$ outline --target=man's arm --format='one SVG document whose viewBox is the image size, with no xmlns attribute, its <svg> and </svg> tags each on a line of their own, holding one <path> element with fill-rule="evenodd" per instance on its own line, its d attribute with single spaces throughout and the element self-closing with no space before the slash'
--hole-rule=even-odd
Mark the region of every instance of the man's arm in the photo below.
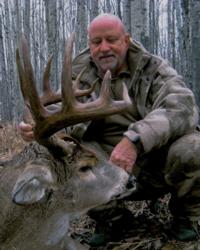
<svg viewBox="0 0 200 250">
<path fill-rule="evenodd" d="M 111 161 L 129 171 L 133 168 L 138 156 L 138 153 L 145 152 L 149 152 L 153 149 L 161 147 L 170 141 L 174 141 L 174 140 L 195 128 L 198 122 L 198 109 L 192 91 L 186 87 L 182 79 L 173 68 L 171 68 L 163 59 L 161 65 L 156 69 L 155 76 L 147 93 L 145 83 L 140 82 L 139 90 L 135 96 L 137 105 L 139 106 L 144 113 L 141 112 L 142 119 L 130 125 L 128 129 L 124 134 L 125 137 L 117 144 L 112 153 L 110 159 Z M 139 136 L 141 146 L 138 150 L 132 141 Z M 130 141 L 126 141 L 128 137 Z M 142 95 L 145 93 L 146 96 Z"/>
</svg>

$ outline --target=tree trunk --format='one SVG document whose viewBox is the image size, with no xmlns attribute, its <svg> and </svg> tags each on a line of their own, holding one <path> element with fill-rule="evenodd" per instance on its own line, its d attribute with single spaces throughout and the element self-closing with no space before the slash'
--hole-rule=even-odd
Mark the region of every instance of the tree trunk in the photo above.
<svg viewBox="0 0 200 250">
<path fill-rule="evenodd" d="M 13 112 L 13 105 L 14 107 L 12 92 L 12 85 L 14 77 L 14 60 L 15 60 L 12 48 L 13 48 L 12 43 L 13 39 L 11 29 L 11 24 L 12 24 L 9 17 L 10 17 L 10 7 L 8 1 L 4 2 L 5 6 L 5 20 L 6 24 L 7 32 L 5 32 L 5 42 L 6 46 L 5 48 L 7 67 L 6 82 L 7 88 L 6 86 L 7 91 L 7 95 L 4 98 L 8 97 L 7 98 L 6 102 L 4 102 L 5 105 L 4 110 L 8 110 L 8 111 L 5 117 L 8 121 L 12 121 L 10 120 L 14 119 Z M 16 12 L 17 11 L 13 12 L 15 21 L 17 20 L 16 16 Z"/>
<path fill-rule="evenodd" d="M 159 28 L 159 21 L 158 23 L 159 15 L 159 6 L 157 1 L 155 0 L 150 0 L 149 3 L 149 47 L 149 52 L 157 54 L 158 52 L 158 46 Z"/>
<path fill-rule="evenodd" d="M 86 5 L 85 0 L 77 0 L 77 4 L 76 29 L 76 39 L 75 54 L 77 54 L 87 46 L 87 22 L 86 9 Z"/>
<path fill-rule="evenodd" d="M 57 53 L 58 55 L 57 46 L 57 9 L 56 0 L 44 0 L 45 6 L 46 20 L 47 36 L 48 52 L 48 56 L 53 55 L 53 59 L 51 73 L 52 71 L 51 77 L 51 81 L 55 87 L 56 88 L 60 87 L 59 86 L 59 80 L 57 67 L 58 65 L 57 59 L 58 59 Z"/>
<path fill-rule="evenodd" d="M 110 13 L 111 11 L 111 4 L 110 0 L 106 0 L 105 3 L 105 12 Z"/>
<path fill-rule="evenodd" d="M 191 62 L 192 76 L 193 88 L 196 98 L 199 108 L 200 106 L 200 89 L 199 85 L 200 81 L 200 1 L 198 0 L 192 0 L 191 3 L 191 48 L 192 48 L 191 55 Z"/>
<path fill-rule="evenodd" d="M 90 16 L 90 23 L 99 13 L 99 7 L 98 9 L 99 4 L 99 0 L 91 0 Z"/>
<path fill-rule="evenodd" d="M 189 60 L 190 60 L 191 56 L 191 41 L 190 22 L 190 5 L 188 0 L 181 0 L 182 14 L 182 18 L 183 22 L 182 27 L 182 35 L 183 49 L 185 52 L 185 61 L 184 59 L 185 66 L 185 70 L 184 77 L 187 84 L 191 89 L 192 87 L 192 81 L 191 68 L 191 64 Z"/>
<path fill-rule="evenodd" d="M 139 0 L 141 1 L 136 0 L 132 0 L 131 3 L 131 33 L 134 39 L 138 40 L 139 41 L 148 49 L 149 41 L 148 22 L 148 0 Z"/>
<path fill-rule="evenodd" d="M 117 4 L 116 2 L 117 6 L 116 11 L 118 13 L 116 13 L 118 17 L 122 20 L 121 6 L 121 0 L 117 0 Z"/>
<path fill-rule="evenodd" d="M 131 2 L 128 0 L 124 0 L 123 3 L 123 15 L 122 20 L 126 28 L 126 31 L 131 35 L 132 35 L 131 32 Z"/>
<path fill-rule="evenodd" d="M 7 98 L 9 93 L 8 92 L 8 88 L 6 76 L 6 70 L 5 53 L 4 43 L 2 25 L 2 17 L 0 14 L 0 83 L 1 81 L 0 88 L 0 122 L 3 121 L 3 122 L 8 120 L 9 118 L 8 113 L 9 115 L 8 108 L 9 108 L 8 104 L 8 100 Z"/>
<path fill-rule="evenodd" d="M 24 32 L 26 36 L 28 43 L 29 45 L 30 43 L 30 37 L 31 33 L 30 24 L 30 1 L 25 1 L 25 6 L 24 21 Z"/>
</svg>

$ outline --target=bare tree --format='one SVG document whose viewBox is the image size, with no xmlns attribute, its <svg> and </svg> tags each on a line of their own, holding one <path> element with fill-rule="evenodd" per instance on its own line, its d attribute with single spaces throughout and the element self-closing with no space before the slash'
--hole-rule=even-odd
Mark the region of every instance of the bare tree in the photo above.
<svg viewBox="0 0 200 250">
<path fill-rule="evenodd" d="M 110 0 L 105 0 L 104 3 L 105 8 L 105 12 L 110 13 L 111 11 L 111 4 Z"/>
<path fill-rule="evenodd" d="M 124 0 L 123 3 L 123 15 L 122 19 L 127 31 L 127 32 L 131 34 L 131 2 L 128 0 Z"/>
<path fill-rule="evenodd" d="M 99 0 L 91 0 L 90 3 L 91 3 L 90 12 L 90 21 L 96 17 L 99 13 L 99 6 L 98 8 L 99 4 Z"/>
<path fill-rule="evenodd" d="M 9 119 L 8 115 L 9 113 L 8 111 L 9 109 L 7 97 L 9 93 L 8 88 L 6 76 L 6 71 L 7 71 L 6 67 L 5 56 L 5 50 L 3 40 L 3 36 L 2 21 L 2 17 L 0 14 L 0 84 L 0 91 L 1 95 L 0 104 L 0 121 L 5 121 Z"/>
<path fill-rule="evenodd" d="M 158 52 L 158 46 L 159 28 L 159 11 L 158 0 L 150 0 L 149 3 L 149 47 L 148 45 L 150 52 L 157 54 Z"/>
<path fill-rule="evenodd" d="M 200 17 L 200 1 L 198 0 L 192 0 L 191 3 L 191 49 L 192 47 L 191 56 L 191 63 L 193 88 L 197 101 L 198 102 L 200 108 L 200 89 L 199 85 L 200 81 Z"/>
<path fill-rule="evenodd" d="M 191 65 L 189 61 L 189 58 L 191 58 L 191 54 L 190 56 L 191 50 L 191 42 L 190 23 L 190 5 L 188 0 L 181 0 L 182 18 L 182 23 L 181 30 L 180 30 L 182 34 L 181 38 L 182 42 L 182 48 L 183 56 L 185 53 L 185 60 L 182 62 L 185 64 L 184 69 L 184 76 L 186 83 L 187 81 L 188 86 L 192 88 L 192 84 L 191 79 L 192 79 L 191 74 Z"/>
<path fill-rule="evenodd" d="M 86 1 L 84 0 L 77 0 L 77 7 L 76 24 L 75 28 L 76 30 L 76 39 L 75 54 L 77 54 L 83 49 L 87 46 L 87 23 L 86 6 Z"/>
<path fill-rule="evenodd" d="M 6 78 L 6 82 L 8 93 L 7 97 L 6 95 L 7 100 L 7 104 L 4 108 L 8 110 L 8 111 L 6 118 L 11 121 L 14 116 L 13 112 L 14 112 L 15 101 L 15 96 L 13 96 L 13 92 L 15 94 L 13 87 L 15 88 L 14 84 L 15 70 L 14 72 L 15 66 L 15 56 L 13 48 L 14 36 L 13 38 L 12 27 L 12 22 L 10 18 L 10 8 L 12 7 L 9 3 L 9 1 L 5 1 L 7 2 L 4 2 L 5 12 L 5 21 L 6 25 L 5 40 L 6 44 L 5 48 L 5 52 L 7 65 L 6 70 L 7 68 Z M 14 17 L 16 24 L 17 22 L 17 16 L 16 7 L 13 12 Z"/>
<path fill-rule="evenodd" d="M 46 19 L 47 31 L 47 37 L 48 49 L 48 53 L 49 55 L 53 55 L 54 58 L 53 59 L 52 69 L 51 70 L 53 78 L 51 79 L 55 86 L 56 87 L 58 87 L 58 83 L 59 81 L 58 76 L 58 72 L 57 51 L 58 53 L 57 48 L 57 7 L 56 0 L 44 0 L 45 6 Z"/>
<path fill-rule="evenodd" d="M 116 5 L 117 3 L 116 9 L 116 13 L 118 17 L 122 20 L 122 16 L 121 5 L 121 0 L 117 0 Z"/>
<path fill-rule="evenodd" d="M 30 44 L 30 34 L 31 36 L 30 31 L 31 33 L 30 24 L 30 13 L 31 15 L 30 8 L 30 1 L 25 1 L 25 8 L 24 19 L 23 24 L 24 22 L 24 32 L 26 35 L 28 43 Z"/>
<path fill-rule="evenodd" d="M 147 48 L 148 48 L 149 41 L 148 22 L 148 0 L 142 0 L 138 1 L 136 0 L 132 0 L 131 3 L 131 33 L 134 38 L 139 41 Z"/>
<path fill-rule="evenodd" d="M 176 52 L 175 45 L 176 41 L 175 26 L 175 16 L 176 18 L 175 11 L 175 5 L 174 0 L 170 1 L 168 1 L 168 12 L 167 10 L 168 16 L 168 52 L 167 50 L 168 59 L 171 63 L 173 67 L 174 66 L 176 65 L 175 60 L 176 62 Z"/>
</svg>

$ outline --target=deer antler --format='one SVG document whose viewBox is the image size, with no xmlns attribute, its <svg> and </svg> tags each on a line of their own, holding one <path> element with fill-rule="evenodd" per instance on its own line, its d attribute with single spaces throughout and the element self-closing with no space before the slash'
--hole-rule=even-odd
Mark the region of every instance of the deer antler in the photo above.
<svg viewBox="0 0 200 250">
<path fill-rule="evenodd" d="M 66 45 L 62 70 L 61 91 L 61 95 L 51 91 L 49 84 L 49 80 L 51 61 L 51 57 L 49 60 L 46 67 L 43 78 L 43 85 L 44 95 L 40 98 L 36 89 L 35 80 L 28 50 L 27 42 L 24 36 L 21 37 L 22 57 L 22 63 L 21 61 L 18 48 L 16 52 L 16 59 L 19 75 L 21 90 L 26 105 L 30 108 L 35 124 L 34 131 L 35 139 L 41 144 L 46 145 L 51 135 L 64 128 L 78 123 L 96 119 L 124 111 L 130 106 L 130 99 L 124 83 L 123 94 L 123 100 L 119 101 L 111 100 L 109 87 L 111 79 L 111 74 L 109 71 L 105 74 L 99 96 L 96 100 L 88 103 L 82 103 L 77 101 L 76 96 L 86 95 L 94 90 L 94 86 L 87 90 L 83 91 L 78 89 L 79 82 L 83 71 L 78 76 L 75 83 L 75 90 L 73 90 L 72 83 L 72 53 L 74 38 L 74 34 L 72 34 Z M 53 114 L 46 109 L 44 105 L 60 101 L 61 98 L 62 104 L 61 109 L 54 113 Z"/>
<path fill-rule="evenodd" d="M 62 98 L 60 92 L 56 92 L 51 89 L 49 78 L 50 76 L 50 71 L 51 67 L 52 57 L 50 57 L 47 63 L 43 77 L 43 94 L 40 98 L 42 103 L 46 106 L 55 103 L 60 102 Z M 86 69 L 86 67 L 81 70 L 81 71 L 78 75 L 76 80 L 74 81 L 72 86 L 74 94 L 77 97 L 79 97 L 88 95 L 94 91 L 96 84 L 96 82 L 94 82 L 90 88 L 83 90 L 79 89 L 79 85 L 80 81 L 82 75 Z"/>
</svg>

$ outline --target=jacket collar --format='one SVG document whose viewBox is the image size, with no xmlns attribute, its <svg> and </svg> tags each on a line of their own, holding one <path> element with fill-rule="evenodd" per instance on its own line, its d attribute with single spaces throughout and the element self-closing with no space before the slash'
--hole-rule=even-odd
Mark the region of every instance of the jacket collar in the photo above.
<svg viewBox="0 0 200 250">
<path fill-rule="evenodd" d="M 150 54 L 146 51 L 142 45 L 137 42 L 133 40 L 132 40 L 129 48 L 127 54 L 127 61 L 128 69 L 120 73 L 121 74 L 129 74 L 133 76 L 138 73 L 137 72 L 141 71 L 148 62 L 150 57 Z M 90 52 L 89 48 L 87 48 L 81 52 L 73 61 L 72 68 L 73 74 L 72 72 L 72 77 L 75 79 L 79 73 L 84 67 L 86 68 L 84 73 L 82 76 L 81 81 L 91 83 L 98 78 L 99 78 L 96 66 L 95 65 L 90 56 Z"/>
</svg>

